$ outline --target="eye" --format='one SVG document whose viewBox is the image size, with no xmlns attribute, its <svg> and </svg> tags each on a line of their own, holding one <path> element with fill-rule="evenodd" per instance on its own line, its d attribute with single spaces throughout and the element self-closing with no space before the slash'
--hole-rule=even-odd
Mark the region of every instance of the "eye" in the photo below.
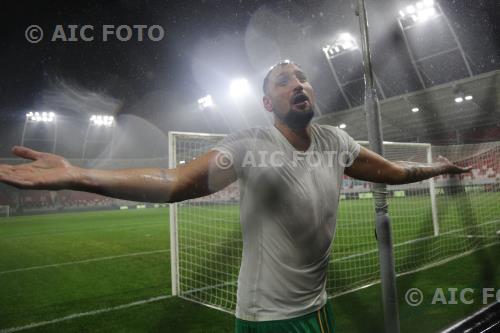
<svg viewBox="0 0 500 333">
<path fill-rule="evenodd" d="M 306 82 L 307 80 L 306 76 L 304 74 L 300 73 L 299 72 L 296 76 L 299 81 L 302 82 Z"/>
<path fill-rule="evenodd" d="M 286 86 L 288 84 L 289 80 L 289 78 L 287 76 L 283 76 L 278 78 L 277 83 L 280 86 Z"/>
</svg>

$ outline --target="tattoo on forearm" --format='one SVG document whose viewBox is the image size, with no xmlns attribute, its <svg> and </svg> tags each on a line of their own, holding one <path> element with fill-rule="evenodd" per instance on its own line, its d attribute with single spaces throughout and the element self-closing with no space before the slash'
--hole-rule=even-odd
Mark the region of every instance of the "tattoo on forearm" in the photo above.
<svg viewBox="0 0 500 333">
<path fill-rule="evenodd" d="M 406 171 L 404 182 L 406 183 L 417 182 L 442 174 L 444 170 L 442 165 L 432 164 L 419 163 L 409 162 L 398 162 L 398 164 L 402 165 Z"/>
</svg>

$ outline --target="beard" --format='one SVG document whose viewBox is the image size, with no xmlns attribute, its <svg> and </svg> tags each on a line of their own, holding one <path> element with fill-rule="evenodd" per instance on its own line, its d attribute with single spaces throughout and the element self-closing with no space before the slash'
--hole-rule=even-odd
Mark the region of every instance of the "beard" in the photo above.
<svg viewBox="0 0 500 333">
<path fill-rule="evenodd" d="M 282 122 L 286 124 L 289 128 L 294 129 L 299 129 L 307 127 L 314 115 L 314 111 L 312 107 L 306 110 L 299 111 L 292 109 L 285 115 L 279 117 Z"/>
</svg>

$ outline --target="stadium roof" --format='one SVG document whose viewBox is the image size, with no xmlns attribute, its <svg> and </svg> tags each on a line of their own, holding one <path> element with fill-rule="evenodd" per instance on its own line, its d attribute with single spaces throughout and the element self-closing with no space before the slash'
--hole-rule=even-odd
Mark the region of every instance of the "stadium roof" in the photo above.
<svg viewBox="0 0 500 333">
<path fill-rule="evenodd" d="M 380 103 L 384 140 L 392 141 L 425 142 L 459 142 L 482 141 L 466 138 L 456 139 L 465 133 L 480 128 L 496 128 L 495 133 L 500 134 L 500 71 L 496 70 L 487 73 L 414 92 L 381 100 Z M 346 130 L 357 140 L 367 140 L 366 120 L 363 105 L 354 108 L 321 116 L 314 121 L 318 123 L 338 125 L 344 122 L 347 126 Z M 459 94 L 472 95 L 474 100 L 456 103 L 455 99 Z M 415 113 L 411 112 L 412 107 L 418 107 L 420 111 Z"/>
</svg>

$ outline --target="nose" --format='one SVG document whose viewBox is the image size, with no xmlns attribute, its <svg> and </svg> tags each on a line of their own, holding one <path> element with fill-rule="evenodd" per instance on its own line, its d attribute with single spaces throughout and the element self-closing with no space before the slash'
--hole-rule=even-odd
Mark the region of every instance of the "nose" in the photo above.
<svg viewBox="0 0 500 333">
<path fill-rule="evenodd" d="M 304 89 L 303 83 L 295 77 L 294 77 L 292 82 L 291 82 L 293 89 L 294 93 L 302 92 Z"/>
</svg>

